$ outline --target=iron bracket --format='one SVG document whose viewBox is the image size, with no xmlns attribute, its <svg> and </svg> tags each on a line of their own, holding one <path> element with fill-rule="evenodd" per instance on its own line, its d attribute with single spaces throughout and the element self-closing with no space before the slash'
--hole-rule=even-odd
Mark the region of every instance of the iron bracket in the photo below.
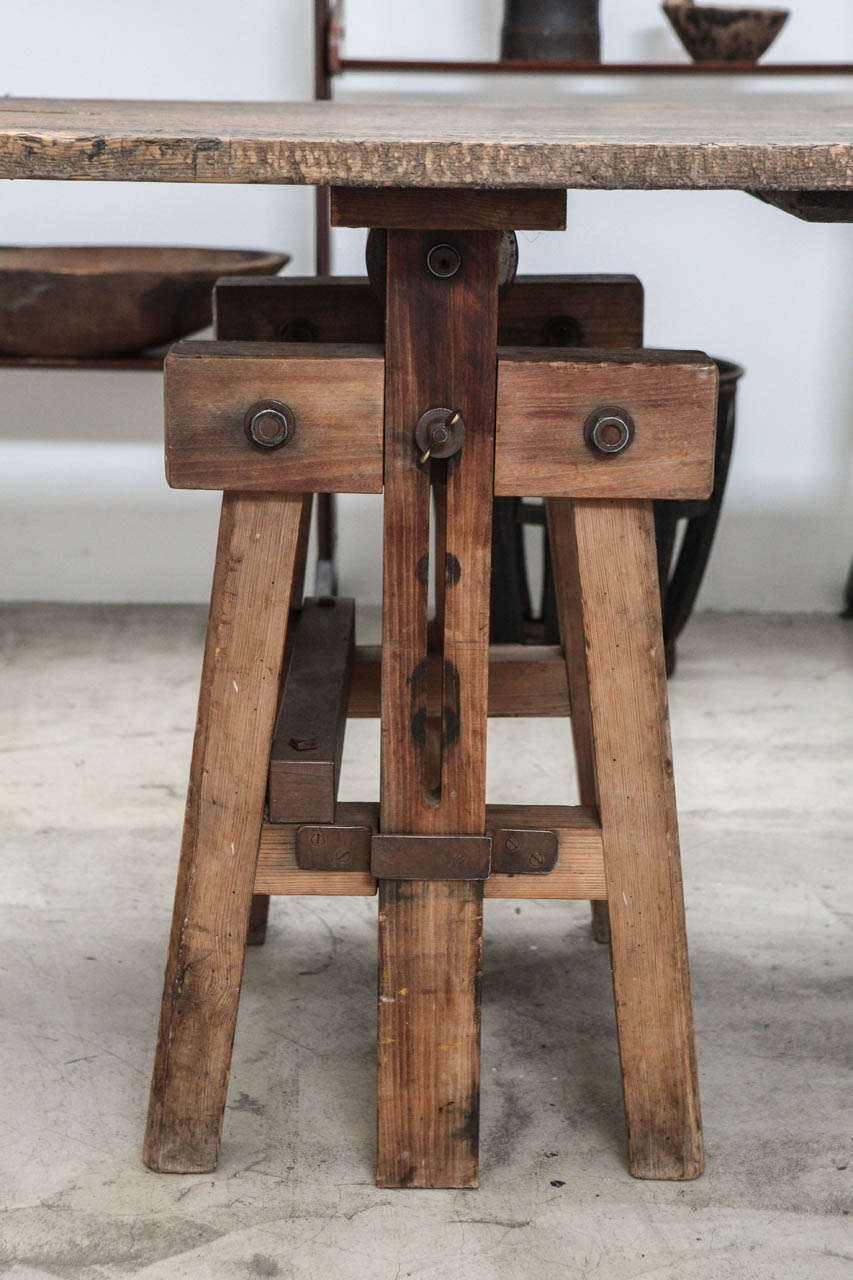
<svg viewBox="0 0 853 1280">
<path fill-rule="evenodd" d="M 524 875 L 545 875 L 555 869 L 558 853 L 557 833 L 551 830 L 521 829 L 492 829 L 482 836 L 415 835 L 381 834 L 369 826 L 339 826 L 332 824 L 304 824 L 296 829 L 295 847 L 297 867 L 304 870 L 337 872 L 346 871 L 369 873 L 380 879 L 409 880 L 486 880 L 491 874 Z"/>
</svg>

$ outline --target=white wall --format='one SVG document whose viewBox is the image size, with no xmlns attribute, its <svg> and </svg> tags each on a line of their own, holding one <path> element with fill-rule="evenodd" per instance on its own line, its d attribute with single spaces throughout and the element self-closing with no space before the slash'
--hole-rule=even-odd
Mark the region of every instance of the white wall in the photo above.
<svg viewBox="0 0 853 1280">
<path fill-rule="evenodd" d="M 853 232 L 847 227 L 810 227 L 738 193 L 588 193 L 569 193 L 569 231 L 520 237 L 523 271 L 636 271 L 646 285 L 648 343 L 702 348 L 747 364 L 739 415 L 739 439 L 719 542 L 701 602 L 709 608 L 835 609 L 853 545 L 853 306 Z M 0 379 L 0 599 L 197 600 L 207 597 L 217 506 L 215 495 L 170 492 L 161 477 L 161 379 L 155 374 L 1 371 Z M 25 0 L 4 8 L 4 38 L 0 48 L 0 92 L 26 95 L 230 98 L 304 98 L 310 96 L 310 0 L 192 0 L 116 5 L 105 0 Z M 0 238 L 5 243 L 132 242 L 213 244 L 287 249 L 294 257 L 290 272 L 311 272 L 311 193 L 298 189 L 2 183 L 0 187 Z M 347 52 L 423 56 L 494 56 L 502 0 L 434 0 L 429 9 L 388 0 L 348 0 Z M 441 93 L 560 98 L 602 91 L 602 80 L 418 78 L 348 78 L 337 95 Z M 772 56 L 782 60 L 853 59 L 853 28 L 845 2 L 815 0 L 797 7 Z M 614 60 L 680 56 L 653 0 L 604 0 L 605 57 Z M 378 597 L 379 501 L 353 498 L 342 501 L 341 569 L 344 587 L 365 598 Z M 361 235 L 337 234 L 336 271 L 361 271 Z M 756 92 L 757 82 L 701 81 L 693 93 Z"/>
</svg>

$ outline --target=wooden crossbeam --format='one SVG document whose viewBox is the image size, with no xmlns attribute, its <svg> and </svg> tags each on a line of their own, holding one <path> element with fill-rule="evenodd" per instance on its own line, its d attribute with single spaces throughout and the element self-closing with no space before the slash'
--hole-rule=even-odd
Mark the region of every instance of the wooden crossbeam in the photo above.
<svg viewBox="0 0 853 1280">
<path fill-rule="evenodd" d="M 495 470 L 495 495 L 629 499 L 707 498 L 712 490 L 718 378 L 716 363 L 702 353 L 658 350 L 550 352 L 544 349 L 505 348 L 499 352 Z M 617 406 L 631 415 L 635 429 L 633 440 L 621 453 L 599 454 L 587 441 L 586 428 L 596 410 Z"/>
<path fill-rule="evenodd" d="M 222 339 L 245 341 L 376 343 L 384 342 L 384 301 L 365 277 L 224 277 L 216 283 L 214 294 L 217 334 Z M 518 276 L 499 301 L 498 340 L 504 346 L 619 348 L 641 348 L 643 341 L 643 286 L 634 275 L 582 275 Z"/>
<path fill-rule="evenodd" d="M 355 626 L 355 602 L 351 598 L 306 599 L 301 610 L 277 718 L 270 760 L 268 798 L 269 817 L 272 822 L 333 822 L 345 728 L 347 694 L 353 653 Z"/>
<path fill-rule="evenodd" d="M 606 896 L 601 832 L 595 809 L 581 806 L 511 806 L 489 805 L 486 827 L 554 830 L 558 839 L 558 859 L 556 869 L 548 875 L 492 875 L 484 883 L 484 897 L 490 898 L 588 900 L 603 900 Z M 376 891 L 376 880 L 366 872 L 321 872 L 301 870 L 297 865 L 295 848 L 296 824 L 274 824 L 267 821 L 262 827 L 254 893 L 286 895 L 372 896 Z M 378 804 L 341 802 L 336 808 L 336 824 L 377 827 L 379 816 Z"/>
<path fill-rule="evenodd" d="M 384 360 L 381 348 L 364 346 L 188 341 L 174 345 L 165 360 L 167 481 L 174 488 L 306 493 L 321 492 L 369 493 L 382 491 Z M 289 407 L 293 425 L 291 437 L 279 448 L 262 448 L 247 435 L 247 415 L 253 407 L 271 399 Z"/>
<path fill-rule="evenodd" d="M 488 714 L 492 717 L 564 717 L 570 713 L 565 661 L 560 646 L 495 645 L 490 647 L 489 664 Z M 356 646 L 347 713 L 351 718 L 374 718 L 379 717 L 381 668 L 381 650 L 379 646 Z M 427 679 L 428 691 L 441 689 L 441 666 L 437 660 L 428 664 Z"/>
</svg>

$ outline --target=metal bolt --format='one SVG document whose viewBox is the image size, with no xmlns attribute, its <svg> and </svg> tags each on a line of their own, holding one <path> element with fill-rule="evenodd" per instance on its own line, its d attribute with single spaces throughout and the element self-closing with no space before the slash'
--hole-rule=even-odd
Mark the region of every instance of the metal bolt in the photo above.
<svg viewBox="0 0 853 1280">
<path fill-rule="evenodd" d="M 317 738 L 305 738 L 291 737 L 288 744 L 295 750 L 301 752 L 312 751 L 318 749 L 319 743 Z"/>
<path fill-rule="evenodd" d="M 295 430 L 295 420 L 292 410 L 280 401 L 268 400 L 255 403 L 247 410 L 244 420 L 244 428 L 248 439 L 257 446 L 269 450 L 280 448 L 291 439 Z"/>
<path fill-rule="evenodd" d="M 517 839 L 507 835 L 505 842 L 505 847 L 508 852 L 514 853 L 518 851 L 519 847 L 519 843 Z"/>
<path fill-rule="evenodd" d="M 537 851 L 534 851 L 529 854 L 528 861 L 529 867 L 533 870 L 538 870 L 545 866 L 545 859 L 542 853 Z"/>
<path fill-rule="evenodd" d="M 428 252 L 426 261 L 428 270 L 434 277 L 444 279 L 453 277 L 459 270 L 461 265 L 461 254 L 451 245 L 442 243 L 434 246 Z"/>
<path fill-rule="evenodd" d="M 419 453 L 419 461 L 424 465 L 430 458 L 441 460 L 451 457 L 461 449 L 464 439 L 464 422 L 459 411 L 446 408 L 429 409 L 419 420 L 415 432 L 415 440 Z"/>
<path fill-rule="evenodd" d="M 607 456 L 620 453 L 629 447 L 634 437 L 635 429 L 633 419 L 627 411 L 618 406 L 602 406 L 591 413 L 584 426 L 584 438 L 588 446 L 594 451 Z"/>
</svg>

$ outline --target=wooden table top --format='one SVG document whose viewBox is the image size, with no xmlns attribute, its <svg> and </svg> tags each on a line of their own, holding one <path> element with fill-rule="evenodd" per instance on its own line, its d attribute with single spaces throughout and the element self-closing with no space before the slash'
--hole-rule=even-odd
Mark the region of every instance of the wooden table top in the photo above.
<svg viewBox="0 0 853 1280">
<path fill-rule="evenodd" d="M 687 95 L 666 96 L 645 90 L 574 95 L 557 105 L 464 103 L 214 103 L 0 99 L 0 178 L 18 178 L 415 187 L 519 187 L 657 189 L 850 190 L 853 186 L 853 95 L 848 91 L 728 92 L 723 102 L 691 101 Z"/>
</svg>

